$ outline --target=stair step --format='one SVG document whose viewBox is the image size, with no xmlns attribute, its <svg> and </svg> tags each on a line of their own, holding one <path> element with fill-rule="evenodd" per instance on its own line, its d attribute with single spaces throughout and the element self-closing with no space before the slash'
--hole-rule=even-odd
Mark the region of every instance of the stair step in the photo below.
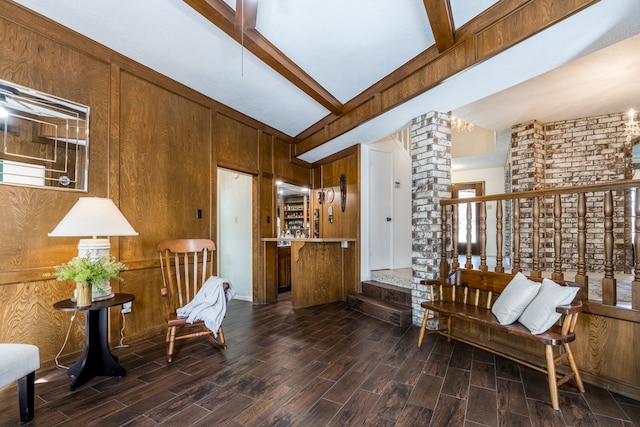
<svg viewBox="0 0 640 427">
<path fill-rule="evenodd" d="M 390 301 L 407 307 L 411 307 L 412 303 L 411 289 L 400 287 L 393 285 L 372 280 L 368 281 L 363 281 L 361 284 L 361 293 L 365 295 L 387 301 Z"/>
<path fill-rule="evenodd" d="M 375 270 L 371 271 L 371 275 L 370 280 L 385 283 L 405 288 L 411 288 L 413 280 L 413 272 L 411 268 L 405 269 L 381 270 Z"/>
<path fill-rule="evenodd" d="M 371 316 L 400 327 L 410 326 L 412 323 L 412 308 L 391 301 L 387 301 L 374 297 L 362 294 L 351 294 L 347 295 L 346 306 L 352 309 Z"/>
</svg>

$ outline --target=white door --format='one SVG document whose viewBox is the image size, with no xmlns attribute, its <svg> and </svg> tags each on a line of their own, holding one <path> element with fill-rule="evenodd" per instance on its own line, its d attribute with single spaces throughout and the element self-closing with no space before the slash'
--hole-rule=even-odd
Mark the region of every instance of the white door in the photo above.
<svg viewBox="0 0 640 427">
<path fill-rule="evenodd" d="M 222 169 L 218 169 L 218 242 L 217 246 L 218 266 L 218 275 L 228 280 L 232 285 L 236 293 L 236 298 L 247 301 L 252 301 L 252 286 L 253 282 L 252 261 L 252 226 L 253 222 L 252 215 L 252 182 L 253 178 L 249 175 Z"/>
<path fill-rule="evenodd" d="M 391 153 L 382 151 L 370 150 L 370 190 L 369 198 L 370 202 L 369 249 L 369 261 L 371 270 L 391 269 L 392 261 L 392 216 L 392 158 Z"/>
</svg>

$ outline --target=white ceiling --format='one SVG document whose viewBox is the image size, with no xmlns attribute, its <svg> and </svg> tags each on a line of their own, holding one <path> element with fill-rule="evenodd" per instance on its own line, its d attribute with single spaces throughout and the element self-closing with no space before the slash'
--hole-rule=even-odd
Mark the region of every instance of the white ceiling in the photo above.
<svg viewBox="0 0 640 427">
<path fill-rule="evenodd" d="M 640 110 L 640 39 L 634 36 L 640 33 L 640 0 L 602 0 L 596 4 L 498 55 L 460 73 L 427 92 L 301 156 L 302 160 L 313 162 L 353 144 L 374 142 L 402 128 L 413 118 L 430 111 L 451 111 L 457 116 L 498 132 L 497 155 L 455 160 L 460 168 L 498 166 L 505 162 L 505 136 L 512 124 L 534 119 L 549 121 L 623 111 L 631 107 Z M 20 4 L 52 19 L 220 102 L 291 136 L 295 136 L 329 114 L 328 110 L 269 67 L 184 2 L 177 0 L 15 0 Z M 259 0 L 256 29 L 339 101 L 345 103 L 432 45 L 434 41 L 422 0 Z M 454 22 L 457 28 L 493 4 L 495 0 L 451 0 Z M 235 0 L 224 0 L 230 7 L 235 8 Z"/>
</svg>

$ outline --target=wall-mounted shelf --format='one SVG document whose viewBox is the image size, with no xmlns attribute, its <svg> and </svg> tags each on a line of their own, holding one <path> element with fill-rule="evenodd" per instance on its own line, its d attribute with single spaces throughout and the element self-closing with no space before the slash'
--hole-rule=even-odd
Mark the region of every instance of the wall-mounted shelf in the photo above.
<svg viewBox="0 0 640 427">
<path fill-rule="evenodd" d="M 296 232 L 300 232 L 304 237 L 308 236 L 309 230 L 309 210 L 308 197 L 306 196 L 288 196 L 283 198 L 282 213 L 283 218 L 281 231 L 289 231 L 292 236 L 296 236 Z"/>
</svg>

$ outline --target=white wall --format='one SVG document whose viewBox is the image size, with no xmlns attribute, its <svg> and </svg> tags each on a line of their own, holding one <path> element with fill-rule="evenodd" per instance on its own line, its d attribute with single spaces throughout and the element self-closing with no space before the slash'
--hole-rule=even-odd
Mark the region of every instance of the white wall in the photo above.
<svg viewBox="0 0 640 427">
<path fill-rule="evenodd" d="M 362 280 L 370 279 L 371 275 L 369 267 L 369 252 L 376 249 L 369 247 L 369 212 L 370 207 L 369 198 L 369 192 L 370 174 L 376 172 L 368 170 L 369 160 L 369 150 L 374 149 L 392 153 L 393 163 L 393 182 L 399 182 L 399 187 L 394 186 L 392 197 L 394 209 L 393 216 L 393 262 L 391 269 L 410 268 L 412 252 L 411 231 L 411 213 L 412 209 L 411 190 L 412 183 L 411 172 L 411 159 L 408 153 L 389 137 L 373 144 L 362 145 L 361 208 L 361 245 L 361 274 Z M 504 167 L 496 167 L 452 172 L 452 183 L 485 181 L 485 195 L 504 193 Z M 496 236 L 495 202 L 487 204 L 487 236 Z M 496 256 L 497 248 L 495 240 L 488 237 L 487 244 L 487 256 Z"/>
<path fill-rule="evenodd" d="M 409 155 L 402 147 L 389 137 L 373 144 L 362 145 L 361 174 L 361 246 L 361 276 L 364 281 L 370 278 L 369 259 L 369 252 L 376 248 L 370 248 L 369 233 L 376 230 L 369 230 L 369 211 L 370 207 L 369 192 L 370 174 L 376 172 L 368 170 L 369 162 L 369 150 L 374 149 L 391 153 L 393 161 L 392 169 L 393 182 L 398 184 L 393 186 L 392 199 L 393 208 L 392 217 L 392 269 L 410 268 L 412 252 L 411 231 L 411 213 L 412 209 L 411 190 L 412 183 L 411 172 L 411 159 Z"/>
<path fill-rule="evenodd" d="M 253 278 L 252 265 L 252 211 L 252 176 L 223 169 L 218 169 L 218 241 L 217 245 L 218 265 L 218 276 L 228 279 L 236 292 L 235 298 L 247 301 L 252 301 L 252 282 Z"/>
<path fill-rule="evenodd" d="M 504 174 L 505 172 L 503 167 L 496 168 L 476 169 L 472 170 L 456 171 L 452 172 L 452 183 L 485 182 L 485 195 L 500 194 L 504 193 Z M 487 243 L 486 248 L 487 256 L 496 256 L 497 250 L 496 241 L 489 236 L 496 236 L 496 205 L 494 201 L 487 203 Z"/>
</svg>

